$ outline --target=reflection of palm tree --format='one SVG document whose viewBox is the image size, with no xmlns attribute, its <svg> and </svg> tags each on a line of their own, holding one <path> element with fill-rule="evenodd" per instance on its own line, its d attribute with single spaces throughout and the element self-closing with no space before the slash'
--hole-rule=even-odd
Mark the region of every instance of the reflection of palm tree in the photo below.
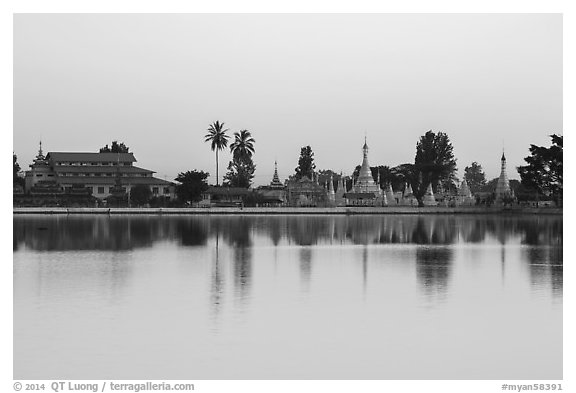
<svg viewBox="0 0 576 393">
<path fill-rule="evenodd" d="M 223 289 L 224 285 L 223 278 L 220 271 L 219 250 L 219 225 L 215 225 L 216 237 L 215 262 L 213 266 L 211 285 L 211 302 L 212 310 L 216 316 L 219 313 L 222 294 Z"/>
<path fill-rule="evenodd" d="M 234 158 L 243 158 L 252 157 L 255 151 L 254 146 L 255 141 L 252 137 L 250 132 L 246 130 L 243 130 L 234 134 L 235 140 L 230 146 L 231 153 L 232 153 Z"/>
<path fill-rule="evenodd" d="M 223 129 L 225 123 L 221 123 L 218 121 L 210 125 L 208 129 L 208 134 L 205 135 L 205 142 L 211 142 L 211 149 L 216 152 L 216 184 L 219 185 L 218 162 L 218 152 L 223 149 L 227 146 L 229 137 L 226 133 L 229 129 Z"/>
</svg>

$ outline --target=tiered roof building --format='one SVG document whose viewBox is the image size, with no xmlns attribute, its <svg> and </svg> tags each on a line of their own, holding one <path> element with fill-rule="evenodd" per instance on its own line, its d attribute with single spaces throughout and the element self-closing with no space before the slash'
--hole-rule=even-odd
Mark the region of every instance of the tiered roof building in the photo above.
<svg viewBox="0 0 576 393">
<path fill-rule="evenodd" d="M 25 172 L 26 186 L 26 192 L 30 192 L 38 184 L 50 183 L 66 191 L 71 191 L 72 189 L 85 188 L 93 193 L 92 195 L 102 200 L 113 194 L 120 184 L 129 193 L 132 187 L 139 185 L 148 186 L 154 196 L 163 196 L 169 199 L 175 198 L 174 183 L 153 177 L 154 171 L 137 167 L 132 164 L 137 161 L 132 153 L 116 153 L 68 152 L 50 152 L 44 157 L 41 144 L 39 152 L 29 170 Z"/>
</svg>

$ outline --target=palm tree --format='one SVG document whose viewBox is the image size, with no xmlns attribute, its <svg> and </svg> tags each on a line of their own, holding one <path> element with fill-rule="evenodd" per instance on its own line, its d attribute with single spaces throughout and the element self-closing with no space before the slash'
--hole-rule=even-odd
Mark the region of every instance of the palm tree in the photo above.
<svg viewBox="0 0 576 393">
<path fill-rule="evenodd" d="M 205 135 L 205 142 L 211 142 L 211 149 L 216 152 L 216 177 L 217 185 L 219 185 L 218 162 L 218 151 L 223 149 L 227 146 L 229 137 L 226 133 L 229 129 L 223 129 L 224 123 L 219 123 L 221 122 L 217 121 L 210 125 L 208 129 L 208 134 Z"/>
<path fill-rule="evenodd" d="M 252 157 L 255 151 L 254 146 L 255 141 L 251 134 L 248 130 L 242 130 L 239 132 L 234 133 L 235 140 L 230 146 L 231 153 L 233 154 L 234 158 L 239 158 Z"/>
</svg>

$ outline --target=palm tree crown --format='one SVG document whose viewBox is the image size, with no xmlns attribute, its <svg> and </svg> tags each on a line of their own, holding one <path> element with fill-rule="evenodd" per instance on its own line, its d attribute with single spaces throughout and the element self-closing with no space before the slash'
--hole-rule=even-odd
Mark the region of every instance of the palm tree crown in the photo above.
<svg viewBox="0 0 576 393">
<path fill-rule="evenodd" d="M 223 149 L 227 146 L 229 137 L 226 133 L 229 129 L 224 129 L 224 123 L 217 121 L 212 124 L 208 127 L 208 132 L 205 136 L 205 142 L 211 142 L 211 149 L 216 152 L 216 181 L 217 185 L 219 184 L 218 163 L 218 151 Z"/>
<path fill-rule="evenodd" d="M 205 142 L 211 142 L 211 148 L 214 152 L 214 150 L 221 150 L 227 146 L 229 137 L 226 133 L 229 129 L 223 129 L 225 123 L 217 121 L 209 126 L 208 130 L 208 134 L 205 135 Z"/>
<path fill-rule="evenodd" d="M 254 145 L 255 141 L 251 134 L 248 130 L 242 130 L 234 134 L 236 140 L 230 145 L 230 149 L 235 159 L 236 158 L 251 157 L 255 152 Z"/>
</svg>

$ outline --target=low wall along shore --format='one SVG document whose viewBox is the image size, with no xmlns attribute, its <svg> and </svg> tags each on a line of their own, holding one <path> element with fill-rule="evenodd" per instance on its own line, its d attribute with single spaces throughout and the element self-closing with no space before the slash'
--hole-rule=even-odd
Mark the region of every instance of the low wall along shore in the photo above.
<svg viewBox="0 0 576 393">
<path fill-rule="evenodd" d="M 253 214 L 297 214 L 304 215 L 327 214 L 342 214 L 346 215 L 359 214 L 500 214 L 504 213 L 515 214 L 562 214 L 562 208 L 552 208 L 548 207 L 536 208 L 524 207 L 520 208 L 482 207 L 426 207 L 397 206 L 393 207 L 348 207 L 318 208 L 310 207 L 306 208 L 288 207 L 254 207 L 250 208 L 230 207 L 195 208 L 68 208 L 46 207 L 23 207 L 13 208 L 13 214 L 100 214 L 111 215 L 134 214 L 189 215 L 220 214 L 248 215 Z"/>
</svg>

